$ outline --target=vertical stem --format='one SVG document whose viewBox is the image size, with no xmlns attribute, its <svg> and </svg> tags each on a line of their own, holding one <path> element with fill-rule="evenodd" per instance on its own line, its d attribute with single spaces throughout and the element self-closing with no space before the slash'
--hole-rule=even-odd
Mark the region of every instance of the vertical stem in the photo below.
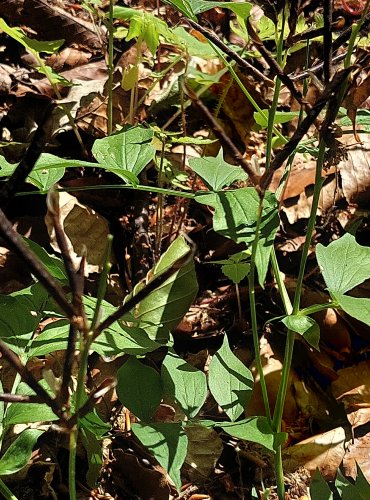
<svg viewBox="0 0 370 500">
<path fill-rule="evenodd" d="M 114 54 L 113 45 L 114 40 L 113 19 L 113 0 L 109 0 L 109 10 L 108 31 L 109 35 L 108 40 L 108 94 L 107 115 L 108 123 L 107 127 L 108 135 L 111 135 L 113 131 L 113 83 L 114 63 L 113 58 Z"/>
<path fill-rule="evenodd" d="M 261 391 L 267 418 L 271 421 L 271 414 L 268 397 L 266 381 L 264 376 L 260 350 L 256 309 L 255 292 L 255 272 L 256 266 L 255 262 L 258 245 L 259 244 L 260 228 L 263 206 L 263 198 L 260 198 L 257 214 L 255 237 L 252 247 L 249 280 L 249 296 L 251 315 L 251 322 L 256 365 L 260 379 Z"/>
<path fill-rule="evenodd" d="M 321 175 L 325 151 L 325 142 L 321 140 L 319 148 L 319 153 L 316 165 L 315 185 L 310 216 L 309 218 L 305 242 L 302 253 L 296 289 L 293 304 L 292 314 L 297 314 L 299 311 L 304 274 L 311 240 L 315 224 L 318 205 L 323 179 Z M 274 432 L 280 432 L 284 406 L 285 402 L 294 347 L 295 334 L 292 330 L 288 330 L 281 380 L 278 391 L 272 424 Z M 279 499 L 283 500 L 285 496 L 281 446 L 280 446 L 275 455 L 275 467 L 277 486 Z"/>
</svg>

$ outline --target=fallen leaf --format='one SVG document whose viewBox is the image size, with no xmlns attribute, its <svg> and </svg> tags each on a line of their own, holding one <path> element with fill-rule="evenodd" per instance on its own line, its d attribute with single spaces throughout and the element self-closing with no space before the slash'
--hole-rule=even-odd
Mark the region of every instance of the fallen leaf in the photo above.
<svg viewBox="0 0 370 500">
<path fill-rule="evenodd" d="M 302 441 L 287 449 L 283 453 L 284 472 L 294 472 L 298 467 L 303 466 L 313 475 L 317 467 L 326 480 L 334 480 L 335 476 L 345 454 L 345 446 L 346 436 L 343 427 L 338 427 L 329 431 L 312 437 Z"/>
<path fill-rule="evenodd" d="M 370 360 L 366 360 L 358 364 L 342 369 L 338 371 L 339 378 L 331 384 L 332 392 L 335 398 L 344 404 L 347 413 L 347 417 L 353 428 L 363 425 L 370 421 Z"/>
</svg>

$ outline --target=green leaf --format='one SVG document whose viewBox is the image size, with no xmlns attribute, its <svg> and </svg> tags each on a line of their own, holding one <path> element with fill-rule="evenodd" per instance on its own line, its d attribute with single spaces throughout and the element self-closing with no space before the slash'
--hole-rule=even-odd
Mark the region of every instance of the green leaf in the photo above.
<svg viewBox="0 0 370 500">
<path fill-rule="evenodd" d="M 155 350 L 160 346 L 156 342 L 149 338 L 146 332 L 141 328 L 134 326 L 128 326 L 120 320 L 113 323 L 108 329 L 104 330 L 94 342 L 91 347 L 92 350 L 103 356 L 111 356 L 127 354 L 138 355 L 142 355 Z M 58 320 L 46 326 L 41 334 L 33 340 L 29 355 L 31 357 L 43 356 L 57 350 L 65 350 L 67 346 L 69 330 L 69 321 L 65 320 Z M 87 318 L 91 321 L 93 317 L 96 304 L 96 298 L 90 297 L 83 297 Z M 102 303 L 102 320 L 114 312 L 116 308 L 104 300 Z"/>
<path fill-rule="evenodd" d="M 22 432 L 4 453 L 0 460 L 0 476 L 13 474 L 24 468 L 31 458 L 33 448 L 35 445 L 38 438 L 43 434 L 44 430 L 32 429 L 27 429 Z"/>
<path fill-rule="evenodd" d="M 103 462 L 102 454 L 103 452 L 102 444 L 90 430 L 83 427 L 83 425 L 80 425 L 80 434 L 82 443 L 85 449 L 87 454 L 87 458 L 88 470 L 86 474 L 86 481 L 90 488 L 94 488 L 99 477 Z"/>
<path fill-rule="evenodd" d="M 222 407 L 225 412 L 232 421 L 236 420 L 244 411 L 251 396 L 253 384 L 253 376 L 249 369 L 233 354 L 229 347 L 227 336 L 225 334 L 222 346 L 214 355 L 210 364 L 208 380 L 210 390 L 217 403 Z"/>
<path fill-rule="evenodd" d="M 334 301 L 338 303 L 341 308 L 350 316 L 355 318 L 370 326 L 370 299 L 362 298 L 357 298 L 344 295 L 338 294 L 329 290 L 330 293 Z"/>
<path fill-rule="evenodd" d="M 223 274 L 233 281 L 234 284 L 239 284 L 249 273 L 250 268 L 250 264 L 245 260 L 250 259 L 250 251 L 242 251 L 232 255 L 226 260 L 216 261 L 212 261 L 213 264 L 222 264 L 222 269 Z"/>
<path fill-rule="evenodd" d="M 120 400 L 129 410 L 142 420 L 149 421 L 155 412 L 162 399 L 162 388 L 161 377 L 157 371 L 143 364 L 135 358 L 130 357 L 117 372 L 117 393 Z"/>
<path fill-rule="evenodd" d="M 102 453 L 103 451 L 101 441 L 104 435 L 111 429 L 110 425 L 102 421 L 95 411 L 89 413 L 79 421 L 82 442 L 87 452 L 88 471 L 86 475 L 87 482 L 90 487 L 94 487 L 99 476 L 103 464 Z"/>
<path fill-rule="evenodd" d="M 59 258 L 55 256 L 48 254 L 44 248 L 35 242 L 28 238 L 23 237 L 24 242 L 32 251 L 39 259 L 52 276 L 58 280 L 64 283 L 68 283 L 68 277 L 64 265 L 63 261 Z"/>
<path fill-rule="evenodd" d="M 223 158 L 223 151 L 221 147 L 217 157 L 213 157 L 193 158 L 189 160 L 189 164 L 193 171 L 200 176 L 211 190 L 216 191 L 220 191 L 224 186 L 228 186 L 238 180 L 246 180 L 248 177 L 242 168 L 237 166 L 233 166 L 225 162 Z"/>
<path fill-rule="evenodd" d="M 153 136 L 153 130 L 140 126 L 125 126 L 122 132 L 101 139 L 97 139 L 94 144 L 92 150 L 94 156 L 103 168 L 113 172 L 124 180 L 126 180 L 124 172 L 130 172 L 137 176 L 154 157 L 155 153 L 155 149 L 151 143 Z"/>
<path fill-rule="evenodd" d="M 52 54 L 58 51 L 63 44 L 65 40 L 43 41 L 39 41 L 35 39 L 28 38 L 20 28 L 12 27 L 8 26 L 4 19 L 0 18 L 0 29 L 26 48 L 31 51 L 35 54 L 44 53 Z"/>
<path fill-rule="evenodd" d="M 34 169 L 28 177 L 27 180 L 34 185 L 43 193 L 47 193 L 50 188 L 55 184 L 64 176 L 65 170 L 64 168 L 54 168 L 52 169 L 47 168 L 43 169 Z"/>
<path fill-rule="evenodd" d="M 7 410 L 5 415 L 4 426 L 7 427 L 18 424 L 29 424 L 37 422 L 51 422 L 59 419 L 46 404 L 40 403 L 13 403 L 7 406 Z M 25 382 L 20 382 L 17 388 L 16 394 L 27 395 L 35 395 L 35 393 Z M 52 396 L 52 391 L 44 379 L 38 383 Z"/>
<path fill-rule="evenodd" d="M 274 125 L 289 122 L 295 118 L 299 117 L 299 111 L 288 112 L 282 111 L 276 111 L 274 117 Z M 254 118 L 257 124 L 264 128 L 268 127 L 268 121 L 269 109 L 261 109 L 263 110 L 254 113 Z"/>
<path fill-rule="evenodd" d="M 206 204 L 214 207 L 213 226 L 214 230 L 224 236 L 233 240 L 237 243 L 244 243 L 251 245 L 255 237 L 256 221 L 259 202 L 259 196 L 256 190 L 251 187 L 215 193 L 197 192 L 195 198 L 199 203 Z M 279 225 L 278 206 L 277 201 L 273 193 L 267 192 L 264 199 L 262 218 L 260 228 L 260 238 L 257 250 L 256 259 L 256 263 L 260 285 L 263 286 L 267 271 L 273 242 Z"/>
<path fill-rule="evenodd" d="M 365 499 L 369 499 L 370 497 L 370 485 L 363 473 L 359 465 L 356 462 L 357 470 L 357 475 L 355 484 L 357 492 Z"/>
<path fill-rule="evenodd" d="M 250 417 L 237 422 L 229 422 L 220 424 L 216 423 L 217 426 L 221 428 L 230 435 L 236 438 L 257 443 L 272 451 L 275 451 L 279 445 L 287 439 L 287 433 L 274 433 L 266 417 Z"/>
<path fill-rule="evenodd" d="M 343 294 L 370 278 L 370 248 L 359 245 L 352 234 L 347 233 L 339 239 L 332 242 L 326 247 L 320 244 L 317 245 L 316 252 L 316 257 L 328 289 L 336 293 Z"/>
<path fill-rule="evenodd" d="M 248 2 L 235 3 L 233 2 L 224 2 L 204 0 L 165 0 L 165 2 L 171 5 L 176 8 L 186 16 L 196 21 L 196 15 L 214 8 L 224 8 L 232 10 L 234 13 L 243 18 L 247 18 L 250 14 L 252 4 Z"/>
<path fill-rule="evenodd" d="M 194 36 L 187 32 L 183 27 L 179 26 L 174 29 L 173 32 L 176 37 L 183 42 L 189 55 L 192 56 L 201 57 L 207 59 L 215 58 L 215 51 L 212 47 L 208 42 L 203 42 L 199 40 Z M 204 75 L 204 78 L 212 77 L 212 75 L 207 75 L 199 71 L 194 68 L 191 69 L 191 74 L 189 74 L 189 78 L 194 78 L 194 74 L 200 76 Z M 215 80 L 211 80 L 213 84 L 219 81 L 219 76 Z"/>
<path fill-rule="evenodd" d="M 207 395 L 207 386 L 205 374 L 191 365 L 181 358 L 174 351 L 169 351 L 164 359 L 161 370 L 161 375 L 165 394 L 173 399 L 181 408 L 188 417 L 195 417 L 203 405 Z"/>
<path fill-rule="evenodd" d="M 47 301 L 48 294 L 40 284 L 37 283 L 27 288 L 9 295 L 0 295 L 0 328 L 2 340 L 19 356 L 24 356 L 27 348 L 42 317 L 43 309 Z"/>
<path fill-rule="evenodd" d="M 180 470 L 186 457 L 188 441 L 187 437 L 180 423 L 157 423 L 149 425 L 134 423 L 132 426 L 132 430 L 135 435 L 141 442 L 154 456 L 159 463 L 167 472 L 179 491 L 181 486 Z"/>
<path fill-rule="evenodd" d="M 182 267 L 176 272 L 166 281 L 144 299 L 139 304 L 135 309 L 134 316 L 138 326 L 144 329 L 151 338 L 158 341 L 167 341 L 171 329 L 177 326 L 189 308 L 197 293 L 198 286 L 193 259 L 188 264 Z M 178 261 L 189 253 L 190 249 L 184 238 L 180 235 L 170 246 L 166 252 L 162 255 L 154 269 L 152 275 L 156 276 Z M 134 293 L 141 289 L 144 285 L 141 283 L 134 288 Z"/>
<path fill-rule="evenodd" d="M 303 336 L 308 343 L 313 347 L 319 351 L 320 331 L 319 326 L 314 319 L 308 316 L 301 315 L 290 315 L 285 317 L 281 320 L 286 327 L 291 330 Z"/>
<path fill-rule="evenodd" d="M 309 489 L 312 500 L 333 500 L 333 494 L 330 488 L 317 468 L 311 480 Z"/>
</svg>

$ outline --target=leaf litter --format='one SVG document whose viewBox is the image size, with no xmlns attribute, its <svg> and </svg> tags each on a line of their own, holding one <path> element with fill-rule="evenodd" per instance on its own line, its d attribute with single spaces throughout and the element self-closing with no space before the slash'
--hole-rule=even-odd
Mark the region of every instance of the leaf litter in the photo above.
<svg viewBox="0 0 370 500">
<path fill-rule="evenodd" d="M 321 328 L 320 353 L 299 341 L 289 383 L 288 397 L 284 414 L 284 424 L 290 435 L 289 447 L 284 451 L 286 473 L 297 473 L 302 480 L 302 492 L 317 468 L 327 480 L 333 480 L 340 465 L 346 474 L 356 478 L 356 461 L 369 481 L 370 477 L 365 457 L 368 449 L 367 425 L 369 420 L 368 368 L 368 329 L 347 314 L 329 309 L 314 316 Z M 134 415 L 127 410 L 117 412 L 115 425 L 122 431 L 106 453 L 99 491 L 109 498 L 110 493 L 126 498 L 135 494 L 143 498 L 169 498 L 183 482 L 180 498 L 204 498 L 209 493 L 215 498 L 237 498 L 253 484 L 274 485 L 274 478 L 267 472 L 272 457 L 258 446 L 227 436 L 227 426 L 214 429 L 194 425 L 184 432 L 179 425 L 177 434 L 169 437 L 180 442 L 189 441 L 182 479 L 176 470 L 176 461 L 169 465 L 165 451 L 159 463 L 117 423 L 124 414 L 125 425 L 132 420 L 134 435 L 141 434 L 140 409 L 135 408 Z M 249 327 L 237 318 L 237 292 L 213 261 L 228 258 L 241 250 L 239 243 L 248 241 L 249 235 L 235 233 L 233 241 L 222 238 L 221 200 L 208 200 L 204 207 L 192 203 L 181 213 L 182 206 L 169 197 L 166 208 L 168 219 L 161 236 L 160 246 L 167 247 L 184 225 L 191 229 L 190 236 L 197 244 L 197 271 L 200 289 L 190 310 L 172 321 L 175 351 L 182 353 L 189 364 L 210 377 L 227 333 L 234 354 L 241 358 L 240 365 L 255 374 Z M 117 189 L 108 201 L 107 190 L 87 196 L 77 190 L 82 185 L 105 183 L 118 172 L 102 172 L 98 163 L 90 178 L 83 166 L 59 178 L 60 184 L 76 190 L 72 204 L 79 214 L 65 228 L 76 253 L 81 256 L 86 245 L 90 287 L 96 290 L 96 278 L 104 249 L 104 239 L 109 230 L 114 231 L 122 245 L 116 256 L 116 276 L 122 287 L 131 290 L 130 267 L 140 266 L 130 254 L 130 233 L 135 231 L 133 205 L 148 206 L 141 213 L 150 215 L 147 229 L 152 243 L 156 236 L 158 196 L 151 194 L 146 198 L 128 199 Z M 73 105 L 73 117 L 89 143 L 107 133 L 107 106 L 106 65 L 104 61 L 88 62 L 100 51 L 101 43 L 92 24 L 55 5 L 39 1 L 21 4 L 13 25 L 23 24 L 42 35 L 46 17 L 62 27 L 68 50 L 61 59 L 49 58 L 48 63 L 65 78 L 75 83 L 64 100 Z M 369 164 L 367 135 L 354 128 L 354 117 L 369 95 L 367 76 L 359 86 L 352 87 L 345 102 L 355 135 L 345 133 L 340 139 L 347 155 L 323 173 L 326 179 L 319 207 L 320 225 L 314 238 L 325 245 L 356 223 L 362 224 L 364 242 L 368 231 Z M 3 135 L 2 152 L 12 164 L 19 160 L 39 117 L 41 95 L 54 95 L 49 84 L 26 64 L 21 78 L 13 70 L 20 61 L 8 58 L 2 68 L 6 72 L 5 93 L 17 103 L 2 102 Z M 297 156 L 279 206 L 286 217 L 277 237 L 284 243 L 278 249 L 278 258 L 282 261 L 287 283 L 295 273 L 312 198 L 314 161 L 307 152 Z M 256 127 L 253 111 L 236 85 L 225 75 L 211 83 L 211 78 L 222 68 L 209 58 L 196 55 L 193 60 L 195 67 L 209 83 L 209 94 L 217 98 L 225 128 L 245 148 L 247 157 L 254 155 L 264 165 L 264 132 Z M 138 67 L 137 117 L 141 120 L 154 117 L 164 125 L 176 114 L 176 101 L 181 95 L 175 68 L 166 74 L 168 86 L 154 85 L 153 69 L 145 59 Z M 271 334 L 271 319 L 282 314 L 282 307 L 274 298 L 275 283 L 268 276 L 268 285 L 257 290 L 259 320 L 265 327 L 261 350 L 273 408 L 282 368 L 282 339 Z M 76 159 L 78 147 L 69 126 L 55 118 L 49 152 Z M 123 124 L 129 121 L 131 90 L 120 85 L 125 69 L 117 65 L 114 81 L 114 122 Z M 303 301 L 303 307 L 328 300 L 324 283 L 319 281 L 316 262 L 312 251 Z M 155 436 L 168 436 L 168 421 L 178 422 L 182 405 L 161 406 L 165 416 L 152 415 L 152 435 L 146 434 L 140 439 L 150 447 Z M 1 273 L 5 272 L 3 290 L 9 294 L 22 287 L 24 275 L 7 248 L 1 254 Z M 202 416 L 222 423 L 228 415 L 235 419 L 241 415 L 230 413 L 215 390 L 207 397 Z M 219 149 L 211 161 L 227 162 L 226 180 L 203 178 L 204 183 L 217 190 L 235 181 L 245 182 L 245 176 L 236 174 L 228 162 L 229 152 Z M 163 334 L 160 318 L 150 325 L 152 303 L 138 311 L 135 319 L 142 321 L 154 341 Z M 242 75 L 243 83 L 262 109 L 270 102 L 269 89 Z M 35 457 L 32 467 L 43 467 L 43 487 L 63 491 L 63 480 L 58 483 L 57 474 Z M 109 353 L 105 364 L 95 359 L 95 375 L 105 367 L 110 376 L 122 369 L 122 360 Z M 258 377 L 246 415 L 263 415 Z M 30 196 L 18 205 L 12 204 L 9 209 L 15 222 L 26 215 L 31 201 Z M 189 134 L 202 130 L 204 126 L 196 112 L 189 110 L 186 126 Z M 193 178 L 185 157 L 191 148 L 180 146 L 180 163 L 189 184 L 202 181 Z M 29 114 L 30 119 L 21 132 L 11 116 L 18 105 L 17 115 Z M 178 48 L 176 44 L 162 47 L 162 64 L 168 64 Z M 118 402 L 113 389 L 105 401 L 106 418 L 114 414 L 112 407 Z M 138 51 L 125 48 L 121 51 L 128 67 L 136 62 Z M 54 447 L 52 454 L 45 445 L 40 454 L 59 463 L 61 451 Z M 35 231 L 36 223 L 32 223 L 31 237 L 44 246 L 45 240 Z M 274 192 L 278 187 L 282 171 L 277 171 L 271 187 Z M 63 36 L 50 25 L 49 40 Z M 241 302 L 246 307 L 245 284 L 241 281 Z M 202 177 L 196 158 L 188 164 Z M 36 8 L 24 24 L 24 16 L 31 4 Z M 290 498 L 298 498 L 293 487 L 294 480 L 291 476 Z M 36 218 L 44 217 L 43 209 L 35 207 Z M 148 357 L 152 366 L 159 367 L 159 359 Z M 144 173 L 150 186 L 152 172 L 148 168 Z M 235 196 L 227 191 L 221 197 L 231 200 Z M 58 252 L 51 236 L 47 245 Z M 287 240 L 298 243 L 287 251 Z M 363 297 L 370 297 L 365 281 Z M 217 488 L 210 486 L 211 479 L 217 479 Z M 168 147 L 168 157 L 177 150 Z M 348 297 L 356 297 L 356 287 Z M 79 458 L 86 461 L 84 453 L 80 451 Z M 2 16 L 10 15 L 3 6 Z M 128 396 L 117 393 L 124 401 Z M 24 495 L 28 486 L 25 478 Z"/>
</svg>

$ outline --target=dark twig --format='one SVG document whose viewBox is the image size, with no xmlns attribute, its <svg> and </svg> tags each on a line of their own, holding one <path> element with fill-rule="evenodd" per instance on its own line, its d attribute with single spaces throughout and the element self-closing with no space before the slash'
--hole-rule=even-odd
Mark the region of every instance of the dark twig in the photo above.
<svg viewBox="0 0 370 500">
<path fill-rule="evenodd" d="M 24 395 L 18 394 L 4 393 L 0 393 L 0 401 L 14 403 L 44 403 L 44 398 L 36 395 Z"/>
<path fill-rule="evenodd" d="M 255 171 L 239 150 L 235 145 L 231 139 L 225 132 L 209 110 L 203 103 L 199 97 L 188 87 L 185 88 L 186 92 L 194 104 L 200 109 L 207 120 L 212 130 L 215 135 L 221 142 L 224 145 L 231 151 L 235 159 L 242 167 L 248 175 L 251 181 L 254 185 L 258 184 L 260 177 Z"/>
<path fill-rule="evenodd" d="M 74 427 L 81 418 L 94 409 L 94 408 L 105 394 L 116 386 L 116 378 L 108 378 L 103 381 L 99 386 L 90 393 L 87 400 L 73 416 L 65 422 L 66 427 L 70 428 Z"/>
<path fill-rule="evenodd" d="M 59 282 L 53 278 L 23 241 L 21 237 L 13 228 L 11 223 L 0 208 L 0 233 L 9 245 L 10 249 L 14 251 L 28 266 L 30 270 L 36 277 L 67 316 L 74 324 L 78 319 L 74 307 L 69 302 Z"/>
<path fill-rule="evenodd" d="M 233 60 L 241 67 L 243 68 L 258 81 L 263 81 L 269 85 L 273 87 L 273 82 L 269 79 L 262 73 L 256 68 L 247 61 L 241 57 L 233 50 L 223 43 L 217 35 L 212 31 L 202 26 L 196 22 L 186 17 L 187 22 L 194 28 L 206 37 L 206 38 L 220 49 Z"/>
<path fill-rule="evenodd" d="M 46 391 L 37 381 L 32 374 L 21 362 L 18 356 L 0 339 L 0 350 L 4 359 L 6 359 L 11 365 L 20 375 L 21 377 L 27 384 L 36 394 L 40 399 L 43 402 L 49 406 L 58 417 L 62 418 L 62 413 L 58 404 Z"/>
<path fill-rule="evenodd" d="M 248 19 L 246 22 L 248 33 L 261 54 L 269 66 L 274 75 L 278 77 L 281 81 L 289 90 L 294 98 L 301 104 L 306 108 L 308 104 L 302 101 L 302 96 L 301 91 L 297 90 L 293 82 L 287 74 L 282 70 L 277 62 L 271 55 L 268 50 L 267 50 L 249 21 Z"/>
<path fill-rule="evenodd" d="M 321 111 L 325 106 L 333 94 L 337 91 L 353 69 L 353 66 L 339 71 L 328 84 L 310 110 L 308 110 L 306 116 L 297 129 L 287 144 L 279 151 L 277 153 L 271 164 L 270 169 L 263 174 L 260 183 L 260 189 L 261 193 L 265 193 L 271 181 L 273 174 L 284 162 L 297 147 L 300 142 Z"/>
<path fill-rule="evenodd" d="M 329 82 L 332 76 L 332 59 L 333 55 L 332 36 L 332 17 L 333 11 L 332 4 L 332 0 L 324 0 L 324 7 L 323 11 L 324 21 L 323 46 L 323 51 L 324 55 L 323 62 L 323 68 L 324 78 L 325 84 Z"/>
<path fill-rule="evenodd" d="M 82 258 L 80 267 L 78 272 L 76 272 L 65 233 L 61 223 L 59 204 L 59 193 L 55 191 L 50 191 L 47 198 L 47 203 L 50 215 L 55 232 L 56 239 L 62 256 L 69 282 L 72 294 L 72 304 L 78 316 L 81 320 L 77 328 L 75 324 L 70 324 L 67 347 L 65 354 L 62 380 L 60 390 L 57 399 L 62 407 L 69 408 L 69 385 L 72 373 L 73 362 L 76 346 L 77 333 L 79 329 L 86 335 L 88 330 L 88 326 L 82 299 L 84 288 L 84 269 L 85 257 Z"/>
<path fill-rule="evenodd" d="M 54 102 L 50 102 L 47 106 L 43 114 L 41 122 L 37 129 L 25 154 L 13 173 L 4 185 L 0 188 L 0 205 L 3 209 L 6 203 L 16 194 L 31 172 L 51 135 L 52 117 L 52 111 L 55 106 Z"/>
<path fill-rule="evenodd" d="M 311 74 L 316 74 L 320 72 L 323 68 L 324 64 L 325 63 L 321 62 L 317 64 L 316 64 L 308 69 L 296 75 L 290 75 L 291 80 L 294 81 L 300 81 L 305 79 L 311 76 Z M 332 58 L 332 64 L 336 64 L 340 62 L 346 58 L 347 52 L 343 52 L 343 53 L 337 55 Z"/>
</svg>

